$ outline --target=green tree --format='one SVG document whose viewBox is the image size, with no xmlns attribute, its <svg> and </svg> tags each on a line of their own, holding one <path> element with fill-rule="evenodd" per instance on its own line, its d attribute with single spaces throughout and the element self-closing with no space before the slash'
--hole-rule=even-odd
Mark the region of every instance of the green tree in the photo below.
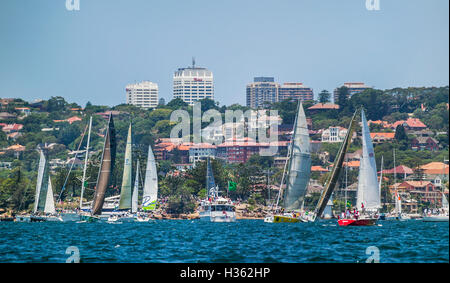
<svg viewBox="0 0 450 283">
<path fill-rule="evenodd" d="M 330 102 L 330 98 L 331 96 L 330 92 L 329 92 L 326 90 L 322 90 L 319 94 L 319 102 L 322 103 L 326 103 Z"/>
</svg>

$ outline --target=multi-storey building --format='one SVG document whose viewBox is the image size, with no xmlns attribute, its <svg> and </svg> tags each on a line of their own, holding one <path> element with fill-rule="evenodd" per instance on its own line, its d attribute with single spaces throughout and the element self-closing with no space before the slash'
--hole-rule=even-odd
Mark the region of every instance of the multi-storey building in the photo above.
<svg viewBox="0 0 450 283">
<path fill-rule="evenodd" d="M 343 85 L 344 86 L 348 88 L 349 99 L 354 94 L 362 92 L 367 89 L 368 89 L 372 88 L 368 86 L 361 82 L 348 82 Z M 336 88 L 333 93 L 334 98 L 334 102 L 337 103 L 339 94 L 338 89 L 339 88 Z"/>
<path fill-rule="evenodd" d="M 195 61 L 193 61 L 192 67 L 184 68 L 180 68 L 174 73 L 173 80 L 173 94 L 174 98 L 179 98 L 190 105 L 193 105 L 195 101 L 207 98 L 214 100 L 214 84 L 213 73 L 209 70 L 205 68 L 195 67 Z"/>
<path fill-rule="evenodd" d="M 156 108 L 158 104 L 158 84 L 148 81 L 144 81 L 137 84 L 130 84 L 126 86 L 126 103 L 134 105 L 139 107 L 148 109 L 149 108 Z"/>
<path fill-rule="evenodd" d="M 286 100 L 301 100 L 299 101 L 313 100 L 313 90 L 302 83 L 285 83 L 279 87 L 278 93 L 278 97 L 279 101 Z"/>
<path fill-rule="evenodd" d="M 267 106 L 268 103 L 278 102 L 278 88 L 281 86 L 275 82 L 273 77 L 255 77 L 254 82 L 247 85 L 246 98 L 247 96 L 247 106 L 253 108 L 261 108 Z"/>
<path fill-rule="evenodd" d="M 323 131 L 322 133 L 322 137 L 321 141 L 323 142 L 332 143 L 342 142 L 344 139 L 347 133 L 347 129 L 346 129 L 342 127 L 329 127 L 329 128 Z"/>
<path fill-rule="evenodd" d="M 265 108 L 268 104 L 285 100 L 289 99 L 296 100 L 306 101 L 307 100 L 313 100 L 313 90 L 302 83 L 285 83 L 281 86 L 279 83 L 275 82 L 273 77 L 255 77 L 254 82 L 247 85 L 246 98 L 247 96 L 247 106 L 253 108 Z"/>
</svg>

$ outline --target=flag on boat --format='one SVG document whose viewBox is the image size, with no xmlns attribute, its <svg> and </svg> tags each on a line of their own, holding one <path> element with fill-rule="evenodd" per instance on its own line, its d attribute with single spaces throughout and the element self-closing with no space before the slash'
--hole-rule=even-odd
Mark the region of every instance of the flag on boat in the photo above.
<svg viewBox="0 0 450 283">
<path fill-rule="evenodd" d="M 228 190 L 231 191 L 235 191 L 237 187 L 237 183 L 230 181 L 228 183 Z"/>
</svg>

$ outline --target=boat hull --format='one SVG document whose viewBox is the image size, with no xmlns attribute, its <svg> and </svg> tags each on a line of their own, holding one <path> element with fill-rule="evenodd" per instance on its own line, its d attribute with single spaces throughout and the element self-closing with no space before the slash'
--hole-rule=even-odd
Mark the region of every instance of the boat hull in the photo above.
<svg viewBox="0 0 450 283">
<path fill-rule="evenodd" d="M 342 219 L 338 220 L 339 227 L 340 226 L 372 226 L 376 224 L 377 223 L 377 219 L 375 218 L 368 218 L 364 219 Z"/>
<path fill-rule="evenodd" d="M 449 222 L 449 216 L 447 215 L 440 215 L 436 216 L 427 216 L 423 217 L 422 221 L 425 222 Z"/>
<path fill-rule="evenodd" d="M 99 222 L 100 220 L 100 218 L 95 216 L 85 215 L 83 215 L 80 217 L 81 221 L 85 221 L 89 223 Z"/>
</svg>

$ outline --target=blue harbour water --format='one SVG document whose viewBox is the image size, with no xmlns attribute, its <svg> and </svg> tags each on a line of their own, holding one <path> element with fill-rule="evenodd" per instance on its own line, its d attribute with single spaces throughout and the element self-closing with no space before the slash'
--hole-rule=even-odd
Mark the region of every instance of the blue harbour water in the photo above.
<svg viewBox="0 0 450 283">
<path fill-rule="evenodd" d="M 168 262 L 187 263 L 207 262 L 228 263 L 275 263 L 279 262 L 306 263 L 344 262 L 349 263 L 365 262 L 369 255 L 365 253 L 368 247 L 375 246 L 379 251 L 379 261 L 387 263 L 422 263 L 449 262 L 449 223 L 425 223 L 419 220 L 399 221 L 379 221 L 378 226 L 364 227 L 340 227 L 332 220 L 315 223 L 283 223 L 275 224 L 265 223 L 261 220 L 241 220 L 234 223 L 212 223 L 195 220 L 163 220 L 146 223 L 127 223 L 119 224 L 97 223 L 0 223 L 0 262 L 49 262 L 64 263 L 69 256 L 65 250 L 72 245 L 79 249 L 81 262 L 134 262 L 151 262 L 164 263 Z"/>
</svg>

